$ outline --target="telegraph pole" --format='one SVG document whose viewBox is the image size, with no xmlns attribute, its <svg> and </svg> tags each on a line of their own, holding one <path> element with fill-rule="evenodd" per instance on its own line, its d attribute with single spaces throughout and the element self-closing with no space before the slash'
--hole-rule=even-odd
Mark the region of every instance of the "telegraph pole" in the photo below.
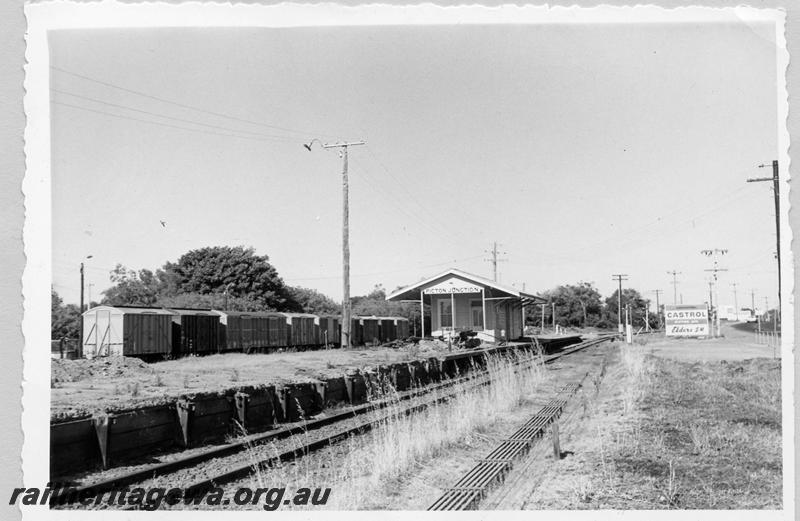
<svg viewBox="0 0 800 521">
<path fill-rule="evenodd" d="M 756 316 L 757 314 L 755 308 L 755 293 L 754 289 L 751 289 L 751 307 L 753 316 Z"/>
<path fill-rule="evenodd" d="M 350 146 L 365 145 L 365 141 L 322 143 L 316 139 L 303 146 L 310 152 L 314 142 L 319 143 L 325 149 L 340 148 L 340 154 L 343 160 L 342 181 L 343 203 L 343 228 L 342 232 L 343 246 L 343 292 L 341 334 L 341 348 L 350 348 L 351 307 L 350 296 L 350 260 L 349 237 L 349 195 L 348 172 L 348 150 Z"/>
<path fill-rule="evenodd" d="M 627 280 L 627 274 L 613 274 L 611 278 L 617 280 L 619 284 L 618 297 L 618 329 L 619 333 L 623 333 L 622 318 L 622 308 L 621 304 L 622 294 L 622 281 Z"/>
<path fill-rule="evenodd" d="M 739 319 L 739 312 L 737 294 L 737 289 L 736 291 L 737 284 L 738 283 L 734 282 L 730 285 L 732 285 L 734 292 L 735 313 L 736 320 L 738 323 Z"/>
<path fill-rule="evenodd" d="M 498 243 L 494 241 L 492 250 L 486 252 L 492 255 L 492 259 L 484 259 L 488 262 L 492 263 L 493 269 L 493 280 L 497 283 L 498 277 L 497 266 L 498 262 L 506 262 L 508 259 L 498 259 L 498 255 L 503 255 L 508 252 L 498 252 Z"/>
<path fill-rule="evenodd" d="M 554 333 L 556 329 L 556 320 L 555 307 L 555 303 L 553 302 L 551 303 L 552 309 L 552 322 Z"/>
<path fill-rule="evenodd" d="M 729 271 L 726 269 L 719 268 L 716 258 L 714 261 L 714 267 L 711 269 L 707 269 L 704 271 L 713 272 L 714 287 L 716 295 L 717 307 L 713 308 L 716 330 L 716 336 L 721 336 L 721 330 L 719 314 L 719 303 L 718 286 L 717 282 L 718 280 L 717 273 L 721 271 Z M 726 249 L 715 249 L 711 250 L 701 250 L 701 253 L 707 256 L 716 256 L 717 254 L 722 255 L 726 254 L 729 251 Z"/>
<path fill-rule="evenodd" d="M 780 235 L 780 225 L 779 174 L 779 165 L 777 160 L 772 160 L 772 167 L 773 173 L 772 177 L 756 178 L 747 179 L 747 182 L 757 182 L 772 181 L 773 185 L 775 212 L 776 234 L 776 256 L 778 267 L 777 271 L 778 283 L 778 316 L 781 312 L 781 288 Z M 757 168 L 764 168 L 770 165 L 762 164 Z"/>
<path fill-rule="evenodd" d="M 82 315 L 84 311 L 84 262 L 81 260 L 80 267 L 80 312 L 78 317 L 79 323 L 79 332 L 80 336 L 77 349 L 77 358 L 83 358 L 83 344 L 84 336 L 83 319 Z M 94 256 L 92 255 L 86 255 L 83 260 L 90 259 Z"/>
<path fill-rule="evenodd" d="M 79 331 L 80 337 L 78 342 L 77 355 L 79 359 L 83 357 L 83 344 L 84 334 L 83 319 L 82 315 L 84 311 L 84 262 L 80 262 L 80 311 L 78 319 L 79 321 Z"/>
<path fill-rule="evenodd" d="M 674 270 L 672 271 L 667 271 L 667 274 L 671 274 L 673 277 L 673 291 L 674 295 L 673 302 L 676 306 L 678 302 L 677 297 L 677 282 L 678 284 L 677 278 L 676 278 L 678 274 L 682 274 L 681 273 Z"/>
<path fill-rule="evenodd" d="M 660 305 L 659 296 L 663 291 L 664 290 L 657 289 L 656 290 L 652 290 L 652 292 L 654 292 L 656 296 L 657 312 L 658 324 L 660 330 L 662 326 L 661 316 Z"/>
</svg>

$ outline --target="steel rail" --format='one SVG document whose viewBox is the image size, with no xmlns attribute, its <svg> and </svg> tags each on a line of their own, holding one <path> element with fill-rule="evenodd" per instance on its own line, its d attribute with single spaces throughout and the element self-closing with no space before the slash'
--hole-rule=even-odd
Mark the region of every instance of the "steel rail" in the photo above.
<svg viewBox="0 0 800 521">
<path fill-rule="evenodd" d="M 454 392 L 439 397 L 432 401 L 412 406 L 402 411 L 405 415 L 413 413 L 467 391 L 491 383 L 486 369 L 477 373 L 429 385 L 423 388 L 402 392 L 392 399 L 384 399 L 354 407 L 327 417 L 295 424 L 276 430 L 252 436 L 221 446 L 215 447 L 172 461 L 155 464 L 110 478 L 87 484 L 70 487 L 70 493 L 91 490 L 97 493 L 113 490 L 187 468 L 191 468 L 209 460 L 241 452 L 257 443 L 281 440 L 297 434 L 306 434 L 311 431 L 368 413 L 382 410 L 400 401 L 405 401 L 467 383 L 467 388 L 459 388 Z M 394 415 L 388 415 L 332 434 L 264 460 L 247 465 L 192 485 L 186 489 L 197 492 L 209 484 L 226 482 L 251 473 L 255 465 L 269 465 L 292 460 L 339 441 L 354 433 L 363 433 Z M 541 357 L 542 363 L 549 364 L 567 355 L 610 340 L 619 336 L 615 333 L 601 336 L 566 348 L 559 352 Z M 536 359 L 532 357 L 527 359 L 514 361 L 516 366 Z M 481 349 L 464 355 L 479 354 Z"/>
<path fill-rule="evenodd" d="M 220 474 L 199 480 L 186 488 L 185 493 L 189 497 L 225 483 L 229 483 L 253 474 L 255 467 L 269 468 L 281 462 L 290 461 L 314 451 L 332 445 L 353 434 L 362 434 L 369 431 L 375 426 L 401 414 L 405 416 L 424 410 L 428 407 L 448 400 L 458 395 L 492 383 L 491 375 L 485 374 L 474 381 L 469 383 L 466 389 L 458 388 L 449 393 L 429 401 L 411 406 L 398 413 L 390 414 L 341 431 L 333 435 L 324 437 L 283 452 L 281 454 L 243 465 Z M 604 337 L 578 344 L 569 349 L 552 356 L 543 363 L 550 363 L 562 357 L 609 340 L 612 337 Z M 536 359 L 532 357 L 515 364 L 520 365 L 527 362 L 532 362 Z M 559 414 L 566 402 L 562 403 L 557 409 Z"/>
</svg>

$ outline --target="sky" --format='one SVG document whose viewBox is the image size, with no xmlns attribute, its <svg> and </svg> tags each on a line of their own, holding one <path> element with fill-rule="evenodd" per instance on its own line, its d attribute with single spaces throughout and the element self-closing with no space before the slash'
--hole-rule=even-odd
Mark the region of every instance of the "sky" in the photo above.
<svg viewBox="0 0 800 521">
<path fill-rule="evenodd" d="M 628 274 L 626 284 L 655 301 L 654 289 L 662 290 L 661 302 L 673 303 L 672 271 L 679 271 L 676 295 L 686 303 L 706 302 L 712 261 L 700 251 L 720 248 L 719 302 L 733 305 L 735 282 L 739 306 L 776 302 L 775 226 L 771 183 L 746 183 L 746 178 L 771 176 L 771 170 L 757 167 L 778 157 L 778 124 L 775 47 L 772 26 L 740 23 L 584 24 L 563 25 L 405 26 L 300 28 L 61 30 L 50 34 L 53 287 L 68 302 L 79 301 L 79 264 L 84 258 L 93 300 L 110 285 L 108 273 L 118 262 L 132 269 L 155 269 L 196 247 L 249 245 L 271 261 L 287 284 L 315 288 L 338 300 L 342 296 L 341 261 L 342 161 L 336 151 L 301 146 L 312 139 L 367 141 L 350 149 L 351 296 L 365 294 L 378 283 L 391 290 L 453 267 L 491 278 L 490 249 L 499 242 L 499 281 L 534 293 L 581 281 L 593 282 L 605 298 L 617 288 L 612 274 Z"/>
</svg>

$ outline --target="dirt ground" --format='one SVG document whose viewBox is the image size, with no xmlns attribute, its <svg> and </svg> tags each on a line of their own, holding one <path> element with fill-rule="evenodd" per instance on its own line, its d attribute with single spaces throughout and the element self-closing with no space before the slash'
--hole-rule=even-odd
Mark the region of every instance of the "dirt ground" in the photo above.
<svg viewBox="0 0 800 521">
<path fill-rule="evenodd" d="M 445 355 L 449 352 L 446 342 L 425 340 L 416 345 L 410 344 L 397 348 L 379 347 L 257 354 L 230 353 L 200 357 L 191 357 L 147 364 L 138 359 L 125 357 L 88 360 L 52 359 L 51 374 L 51 419 L 78 417 L 98 412 L 121 410 L 169 402 L 183 395 L 204 392 L 217 392 L 249 386 L 277 385 L 289 382 L 305 382 L 343 375 L 350 370 Z"/>
</svg>

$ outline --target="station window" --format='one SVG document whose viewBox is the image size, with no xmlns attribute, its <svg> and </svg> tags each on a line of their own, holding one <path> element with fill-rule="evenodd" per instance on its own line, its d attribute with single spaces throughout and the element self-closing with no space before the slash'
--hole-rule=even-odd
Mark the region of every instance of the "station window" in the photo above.
<svg viewBox="0 0 800 521">
<path fill-rule="evenodd" d="M 452 314 L 452 308 L 450 300 L 439 300 L 439 309 L 440 327 L 453 327 Z"/>
</svg>

